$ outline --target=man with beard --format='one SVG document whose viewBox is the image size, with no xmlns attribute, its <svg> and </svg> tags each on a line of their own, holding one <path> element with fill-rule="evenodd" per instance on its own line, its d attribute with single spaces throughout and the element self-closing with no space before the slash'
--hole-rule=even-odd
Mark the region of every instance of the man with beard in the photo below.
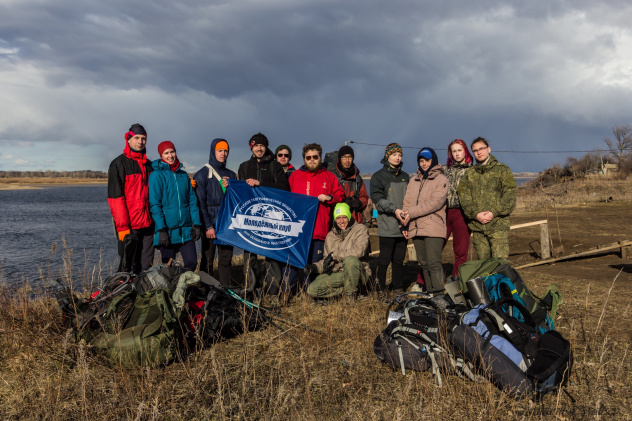
<svg viewBox="0 0 632 421">
<path fill-rule="evenodd" d="M 237 176 L 239 180 L 245 180 L 248 185 L 254 188 L 261 186 L 276 188 L 281 190 L 290 191 L 289 183 L 282 166 L 278 163 L 273 154 L 268 148 L 269 144 L 268 138 L 263 134 L 259 132 L 251 137 L 249 144 L 252 154 L 251 158 L 240 165 Z M 250 289 L 254 288 L 258 275 L 260 276 L 257 263 L 257 255 L 244 250 L 244 263 L 243 267 L 247 288 Z M 266 280 L 266 284 L 272 286 L 267 292 L 272 295 L 276 295 L 278 292 L 273 291 L 280 282 L 278 277 L 281 273 L 274 273 L 271 280 Z"/>
<path fill-rule="evenodd" d="M 359 224 L 363 224 L 364 220 L 364 210 L 367 206 L 369 198 L 365 185 L 358 169 L 354 163 L 354 150 L 349 146 L 345 145 L 340 148 L 338 152 L 338 160 L 335 166 L 334 172 L 345 193 L 344 203 L 348 205 L 351 211 L 353 219 Z"/>
<path fill-rule="evenodd" d="M 148 179 L 152 169 L 152 162 L 147 159 L 146 152 L 147 133 L 143 126 L 137 123 L 132 125 L 124 137 L 126 142 L 123 153 L 111 162 L 108 172 L 108 201 L 118 238 L 118 251 L 120 259 L 119 271 L 139 273 L 149 268 L 153 264 L 154 252 L 153 240 L 154 234 L 153 223 L 150 212 Z"/>
<path fill-rule="evenodd" d="M 344 200 L 344 192 L 335 175 L 326 169 L 322 164 L 322 147 L 318 144 L 312 143 L 304 146 L 302 153 L 304 165 L 290 176 L 289 183 L 292 192 L 318 197 L 319 203 L 308 259 L 308 263 L 321 261 L 325 239 L 331 226 L 331 216 L 333 207 Z M 283 284 L 283 290 L 287 293 L 295 286 L 297 278 L 297 270 L 293 266 L 290 270 L 289 285 Z M 309 284 L 309 278 L 305 281 Z"/>
</svg>

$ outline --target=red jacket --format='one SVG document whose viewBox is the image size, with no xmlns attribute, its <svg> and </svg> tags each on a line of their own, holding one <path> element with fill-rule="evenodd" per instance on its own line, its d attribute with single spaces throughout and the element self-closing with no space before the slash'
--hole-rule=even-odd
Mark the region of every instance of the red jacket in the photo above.
<svg viewBox="0 0 632 421">
<path fill-rule="evenodd" d="M 342 202 L 344 198 L 344 192 L 338 180 L 334 174 L 324 168 L 322 168 L 313 173 L 306 170 L 304 166 L 292 173 L 289 179 L 290 188 L 292 192 L 317 197 L 321 194 L 331 195 L 332 200 L 324 203 L 319 201 L 318 209 L 312 239 L 324 240 L 331 227 L 331 218 L 333 207 L 338 203 Z"/>
<path fill-rule="evenodd" d="M 108 201 L 114 221 L 115 227 L 117 232 L 128 230 L 145 228 L 151 226 L 152 222 L 149 205 L 148 175 L 152 171 L 151 162 L 147 158 L 145 153 L 133 152 L 126 141 L 124 152 L 111 162 L 108 172 Z"/>
</svg>

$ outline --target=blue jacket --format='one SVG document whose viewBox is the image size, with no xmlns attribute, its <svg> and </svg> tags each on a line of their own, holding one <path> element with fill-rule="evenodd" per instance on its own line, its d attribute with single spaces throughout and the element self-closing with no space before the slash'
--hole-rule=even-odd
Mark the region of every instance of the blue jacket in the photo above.
<svg viewBox="0 0 632 421">
<path fill-rule="evenodd" d="M 220 204 L 224 196 L 224 192 L 218 180 L 210 173 L 209 169 L 206 165 L 195 173 L 194 178 L 197 184 L 195 191 L 198 199 L 201 216 L 205 230 L 215 227 Z M 219 138 L 212 140 L 209 159 L 208 163 L 219 176 L 221 178 L 226 176 L 232 179 L 237 179 L 236 173 L 231 170 L 226 168 L 226 163 L 220 163 L 215 156 L 215 147 L 218 142 L 224 140 Z"/>
<path fill-rule="evenodd" d="M 192 225 L 201 225 L 197 199 L 190 182 L 188 175 L 183 169 L 182 165 L 174 172 L 170 169 L 169 165 L 158 159 L 151 164 L 154 170 L 149 176 L 149 196 L 150 210 L 155 223 L 154 245 L 158 244 L 158 231 L 167 227 L 171 243 L 176 244 L 186 243 L 192 239 Z"/>
</svg>

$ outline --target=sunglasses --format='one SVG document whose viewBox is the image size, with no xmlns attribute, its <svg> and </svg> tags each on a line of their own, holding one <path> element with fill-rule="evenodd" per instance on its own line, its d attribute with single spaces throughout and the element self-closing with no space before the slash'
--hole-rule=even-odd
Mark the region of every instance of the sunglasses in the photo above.
<svg viewBox="0 0 632 421">
<path fill-rule="evenodd" d="M 311 161 L 313 158 L 313 160 L 317 160 L 321 157 L 318 155 L 309 155 L 311 156 L 306 156 L 303 158 L 307 161 Z"/>
<path fill-rule="evenodd" d="M 284 157 L 288 158 L 291 156 L 288 154 L 279 153 L 278 155 L 277 153 L 277 157 Z"/>
</svg>

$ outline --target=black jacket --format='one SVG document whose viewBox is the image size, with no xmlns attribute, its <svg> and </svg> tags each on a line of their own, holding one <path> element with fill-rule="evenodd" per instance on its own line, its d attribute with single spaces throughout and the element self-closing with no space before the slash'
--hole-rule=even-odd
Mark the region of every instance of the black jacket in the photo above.
<svg viewBox="0 0 632 421">
<path fill-rule="evenodd" d="M 259 162 L 254 155 L 248 160 L 242 163 L 238 170 L 238 180 L 257 179 L 263 187 L 270 187 L 290 191 L 290 188 L 287 175 L 285 173 L 282 166 L 276 161 L 274 156 L 270 150 L 266 148 L 266 152 Z"/>
</svg>

